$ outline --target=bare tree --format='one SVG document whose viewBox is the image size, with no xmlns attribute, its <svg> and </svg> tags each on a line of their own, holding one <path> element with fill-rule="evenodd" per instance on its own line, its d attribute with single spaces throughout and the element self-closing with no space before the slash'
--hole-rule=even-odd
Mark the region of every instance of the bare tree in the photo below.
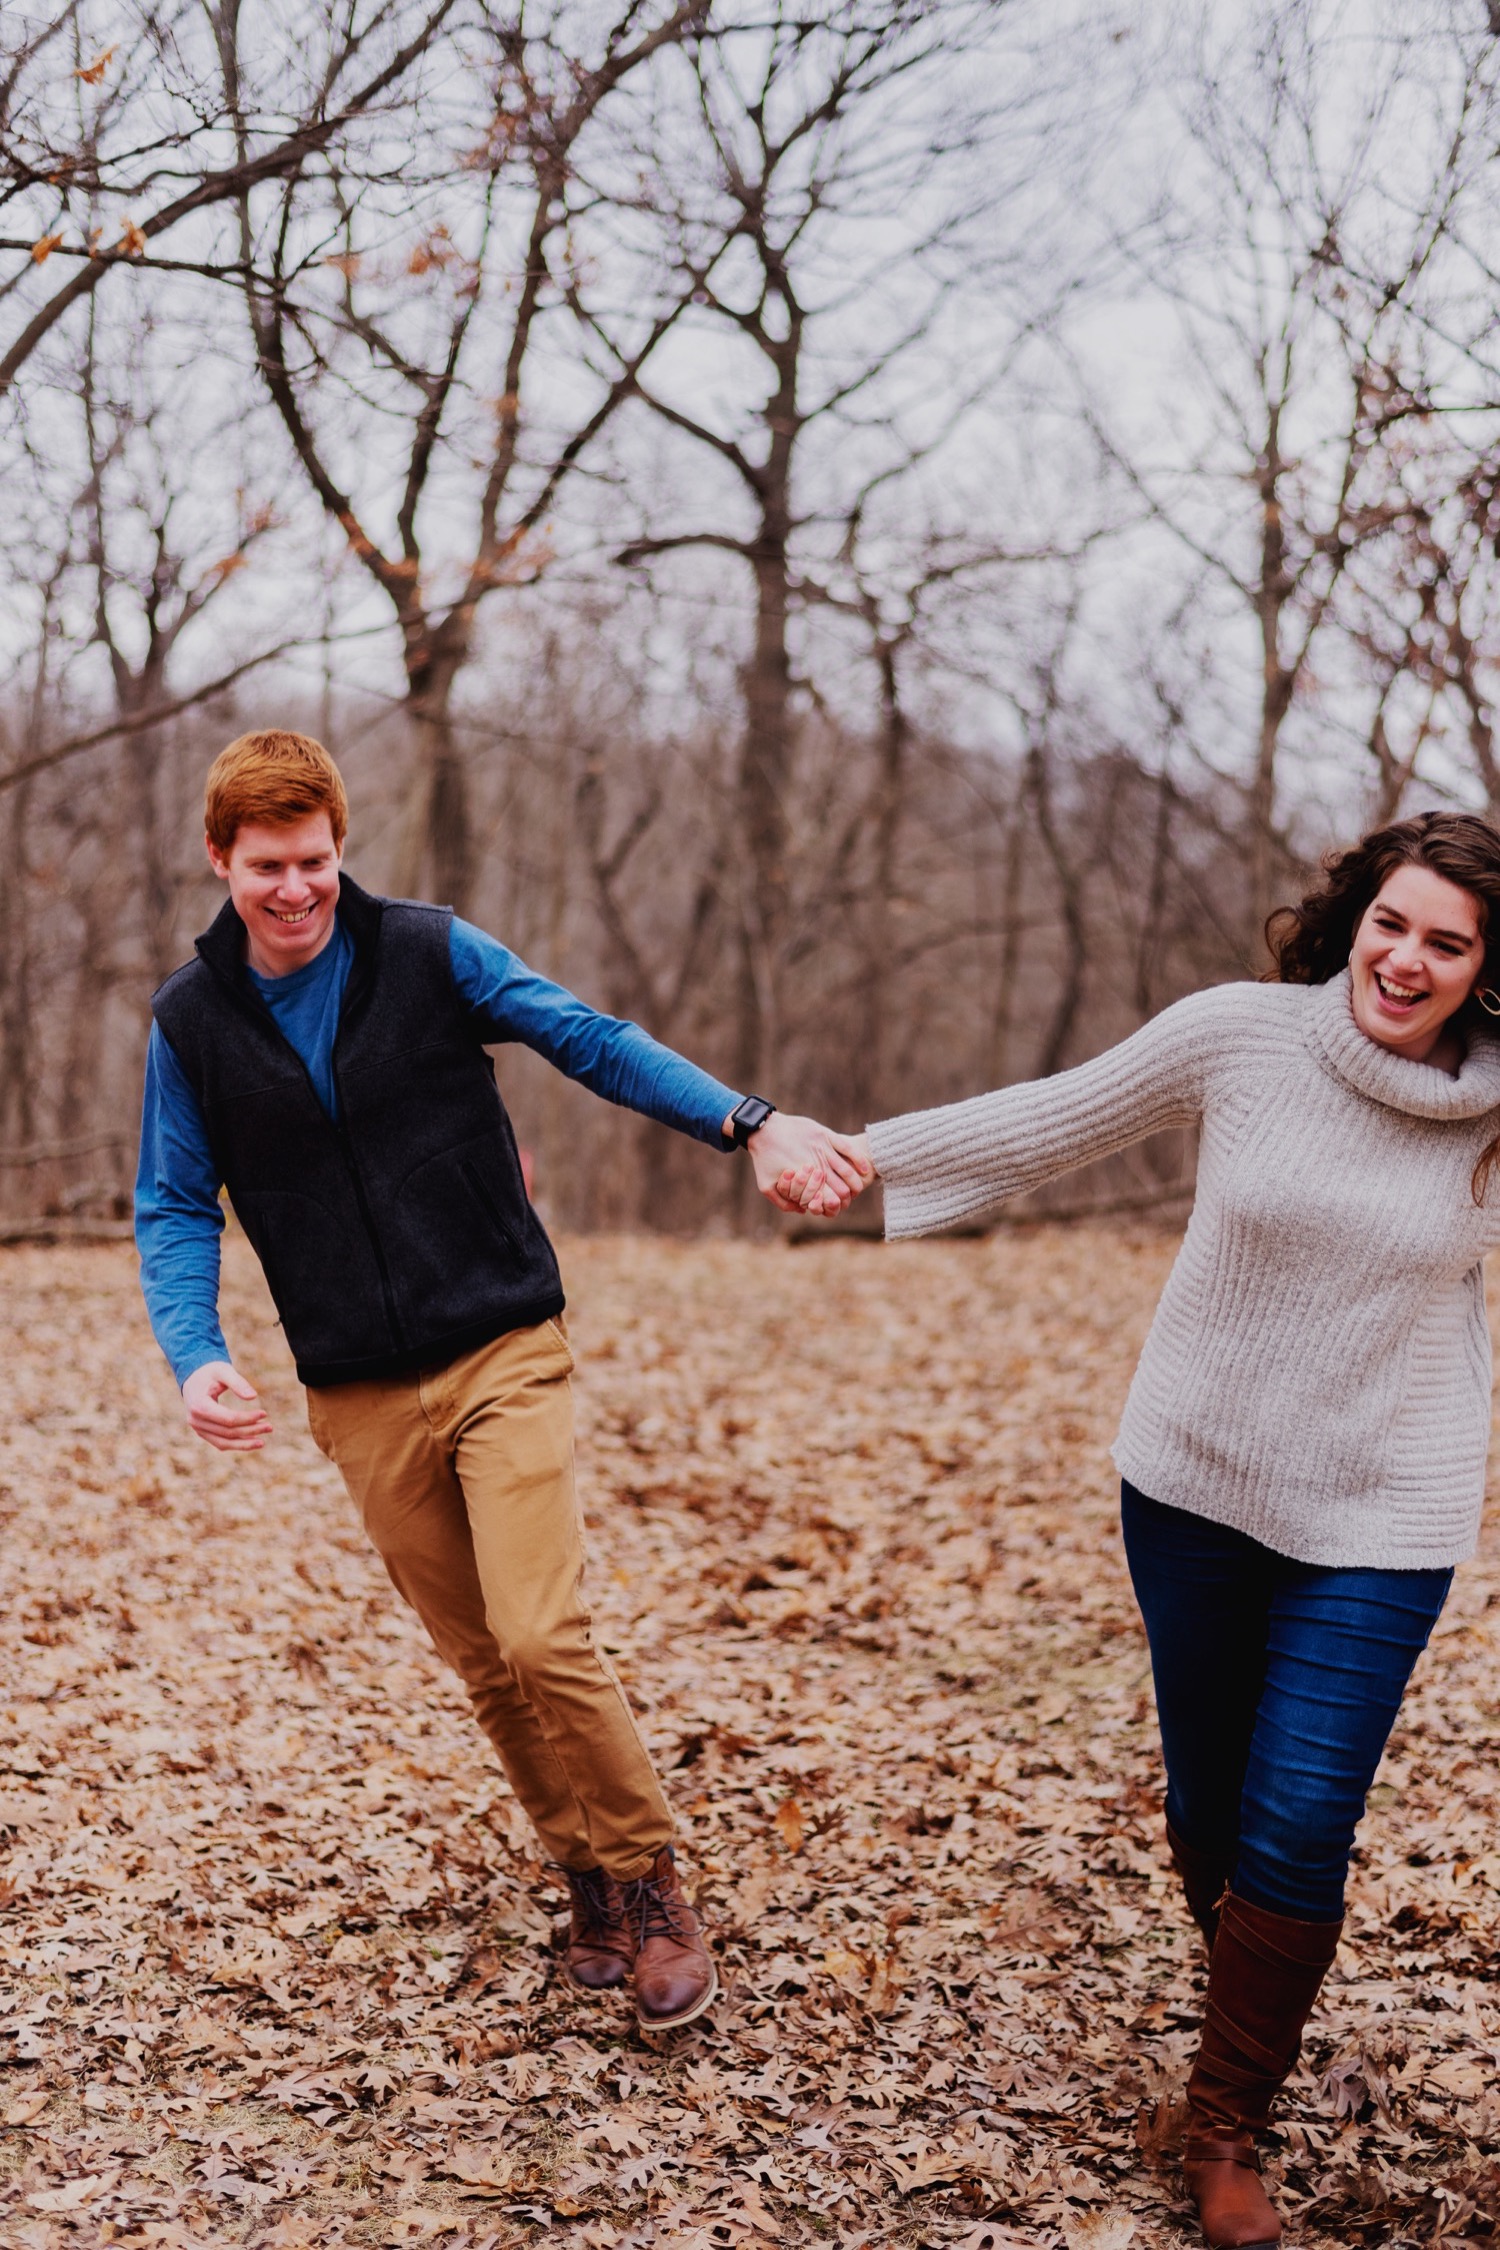
<svg viewBox="0 0 1500 2250">
<path fill-rule="evenodd" d="M 174 394 L 182 376 L 158 357 L 149 316 L 120 322 L 102 350 L 96 304 L 91 304 L 75 384 L 87 471 L 76 503 L 78 546 L 89 585 L 93 647 L 107 660 L 119 735 L 126 831 L 134 860 L 129 890 L 140 919 L 140 943 L 153 985 L 172 967 L 179 885 L 175 863 L 181 808 L 164 801 L 162 769 L 171 723 L 156 718 L 172 701 L 174 659 L 192 639 L 278 524 L 270 499 L 251 500 L 245 483 L 207 479 L 205 457 L 232 444 L 235 415 L 193 440 Z"/>
<path fill-rule="evenodd" d="M 563 0 L 533 16 L 482 17 L 468 29 L 469 51 L 453 51 L 442 122 L 429 112 L 420 167 L 404 161 L 383 184 L 353 174 L 336 144 L 305 159 L 270 197 L 248 187 L 240 202 L 241 257 L 259 367 L 309 488 L 342 534 L 399 628 L 407 705 L 419 750 L 402 878 L 465 907 L 474 881 L 473 818 L 454 693 L 472 653 L 480 610 L 499 587 L 530 582 L 550 560 L 546 528 L 562 492 L 686 300 L 680 291 L 647 319 L 613 323 L 603 365 L 559 360 L 551 331 L 572 324 L 590 294 L 584 238 L 601 207 L 582 166 L 605 111 L 656 58 L 702 25 L 708 0 L 624 1 L 611 19 Z M 232 18 L 220 29 L 223 78 L 247 168 L 253 156 L 247 127 L 238 126 L 242 66 Z"/>
<path fill-rule="evenodd" d="M 1236 610 L 1254 633 L 1254 738 L 1239 772 L 1244 794 L 1244 955 L 1253 961 L 1288 862 L 1281 766 L 1304 705 L 1313 725 L 1323 682 L 1351 691 L 1351 605 L 1366 613 L 1378 582 L 1397 579 L 1411 535 L 1400 467 L 1424 420 L 1444 405 L 1432 347 L 1460 284 L 1454 269 L 1460 210 L 1480 189 L 1478 154 L 1493 138 L 1495 60 L 1484 40 L 1452 41 L 1414 100 L 1413 56 L 1431 63 L 1434 33 L 1389 23 L 1384 39 L 1359 40 L 1325 0 L 1290 0 L 1251 26 L 1205 8 L 1176 72 L 1189 153 L 1150 254 L 1137 256 L 1137 276 L 1174 309 L 1177 371 L 1191 375 L 1186 394 L 1174 387 L 1170 433 L 1158 423 L 1125 438 L 1117 405 L 1094 411 L 1094 427 L 1131 488 L 1199 569 L 1204 619 Z"/>
<path fill-rule="evenodd" d="M 1356 573 L 1347 626 L 1365 664 L 1372 697 L 1364 736 L 1373 768 L 1373 810 L 1378 819 L 1394 818 L 1414 784 L 1461 794 L 1476 784 L 1491 815 L 1500 813 L 1500 742 L 1497 738 L 1497 701 L 1500 697 L 1500 561 L 1500 439 L 1483 426 L 1471 437 L 1464 422 L 1424 410 L 1408 425 L 1416 442 L 1390 448 L 1392 534 L 1379 573 Z"/>
<path fill-rule="evenodd" d="M 973 121 L 953 99 L 955 56 L 983 30 L 983 12 L 958 7 L 938 16 L 920 0 L 841 0 L 807 10 L 776 1 L 691 47 L 697 132 L 680 140 L 640 198 L 658 228 L 663 263 L 694 275 L 697 319 L 657 374 L 636 382 L 642 401 L 722 473 L 725 504 L 697 502 L 629 542 L 620 559 L 640 564 L 693 547 L 732 555 L 749 573 L 754 605 L 742 675 L 744 726 L 737 778 L 739 971 L 735 1067 L 742 1084 L 769 1080 L 781 1050 L 797 678 L 793 639 L 805 583 L 879 459 L 911 449 L 896 390 L 902 365 L 920 346 L 931 350 L 959 270 L 953 252 L 972 213 L 975 179 L 955 161 L 974 151 Z M 707 409 L 692 337 L 733 354 L 733 384 L 716 383 L 720 411 Z M 886 755 L 899 758 L 903 720 L 886 670 Z M 879 238 L 874 253 L 853 253 L 860 228 Z M 887 845 L 895 799 L 886 797 Z"/>
</svg>

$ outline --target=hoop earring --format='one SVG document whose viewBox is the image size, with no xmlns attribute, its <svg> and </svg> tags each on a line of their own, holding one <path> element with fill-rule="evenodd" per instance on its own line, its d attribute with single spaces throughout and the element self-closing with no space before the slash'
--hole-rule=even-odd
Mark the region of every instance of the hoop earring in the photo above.
<svg viewBox="0 0 1500 2250">
<path fill-rule="evenodd" d="M 1491 987 L 1475 988 L 1474 996 L 1483 1009 L 1493 1017 L 1500 1017 L 1500 995 L 1496 994 Z"/>
</svg>

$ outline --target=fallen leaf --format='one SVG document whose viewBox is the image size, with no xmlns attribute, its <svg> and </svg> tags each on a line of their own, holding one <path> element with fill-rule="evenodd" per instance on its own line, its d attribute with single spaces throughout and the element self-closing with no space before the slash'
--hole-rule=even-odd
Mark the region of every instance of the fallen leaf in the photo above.
<svg viewBox="0 0 1500 2250">
<path fill-rule="evenodd" d="M 1138 2230 L 1136 2217 L 1131 2213 L 1114 2207 L 1085 2213 L 1064 2220 L 1062 2230 L 1068 2250 L 1125 2250 L 1135 2240 Z"/>
<path fill-rule="evenodd" d="M 929 2150 L 913 2156 L 909 2161 L 893 2156 L 886 2157 L 884 2161 L 901 2195 L 906 2196 L 940 2182 L 948 2182 L 963 2176 L 965 2168 L 961 2154 Z"/>
<path fill-rule="evenodd" d="M 108 2174 L 80 2175 L 57 2189 L 32 2191 L 26 2198 L 33 2208 L 48 2213 L 72 2212 L 112 2191 L 120 2176 L 117 2170 Z"/>
</svg>

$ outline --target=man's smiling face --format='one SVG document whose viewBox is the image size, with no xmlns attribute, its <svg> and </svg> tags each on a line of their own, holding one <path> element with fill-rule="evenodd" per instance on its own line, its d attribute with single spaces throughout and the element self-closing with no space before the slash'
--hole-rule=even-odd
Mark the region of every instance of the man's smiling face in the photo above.
<svg viewBox="0 0 1500 2250">
<path fill-rule="evenodd" d="M 215 874 L 228 883 L 231 901 L 247 931 L 249 966 L 264 976 L 282 976 L 305 966 L 320 953 L 333 934 L 343 847 L 335 844 L 328 813 L 322 810 L 286 824 L 243 823 L 225 855 L 209 840 L 206 847 Z"/>
</svg>

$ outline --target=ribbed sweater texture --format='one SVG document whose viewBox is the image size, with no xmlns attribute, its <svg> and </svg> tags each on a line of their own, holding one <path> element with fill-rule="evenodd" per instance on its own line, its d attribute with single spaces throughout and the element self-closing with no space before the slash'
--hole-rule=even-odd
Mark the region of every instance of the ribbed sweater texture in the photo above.
<svg viewBox="0 0 1500 2250">
<path fill-rule="evenodd" d="M 1358 1029 L 1347 970 L 1325 985 L 1229 984 L 1179 1001 L 1123 1043 L 1073 1071 L 871 1126 L 891 1240 L 935 1231 L 1174 1125 L 1200 1128 L 1195 1206 L 1131 1384 L 1113 1457 L 1124 1477 L 1157 1501 L 1239 1529 L 1279 1553 L 1316 1565 L 1397 1569 L 1451 1566 L 1474 1550 L 1482 1506 L 1491 1410 L 1491 1360 L 1481 1261 L 1500 1236 L 1500 1173 L 1482 1207 L 1470 1193 L 1475 1163 L 1500 1126 L 1500 1040 L 1475 1036 L 1458 1075 L 1395 1055 Z"/>
</svg>

